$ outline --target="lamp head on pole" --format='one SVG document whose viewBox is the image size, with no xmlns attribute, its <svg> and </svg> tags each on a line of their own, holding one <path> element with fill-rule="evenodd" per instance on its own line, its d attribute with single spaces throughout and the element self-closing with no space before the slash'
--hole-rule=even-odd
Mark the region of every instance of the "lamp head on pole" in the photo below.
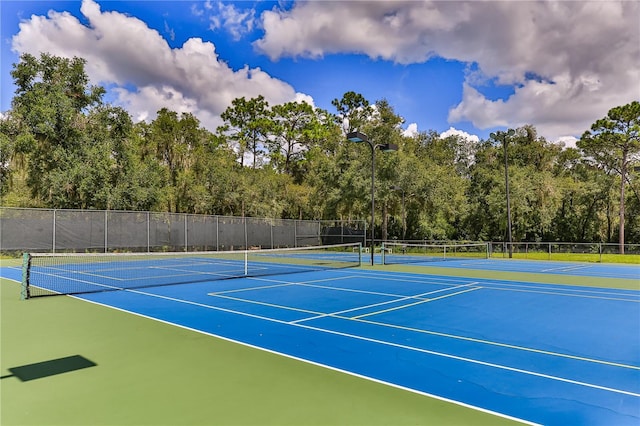
<svg viewBox="0 0 640 426">
<path fill-rule="evenodd" d="M 367 135 L 363 133 L 356 131 L 355 132 L 351 132 L 346 135 L 347 139 L 352 142 L 356 143 L 367 142 L 369 141 Z"/>
<path fill-rule="evenodd" d="M 393 152 L 398 150 L 398 146 L 396 144 L 388 143 L 386 144 L 382 144 L 377 146 L 381 151 L 386 152 Z"/>
</svg>

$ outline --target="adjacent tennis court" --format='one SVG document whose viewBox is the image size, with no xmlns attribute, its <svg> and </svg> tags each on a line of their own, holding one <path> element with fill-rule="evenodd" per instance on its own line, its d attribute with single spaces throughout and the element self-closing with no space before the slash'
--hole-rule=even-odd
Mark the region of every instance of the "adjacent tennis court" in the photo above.
<svg viewBox="0 0 640 426">
<path fill-rule="evenodd" d="M 349 246 L 324 250 L 245 252 L 240 256 L 189 254 L 164 258 L 160 256 L 92 256 L 31 259 L 31 292 L 43 290 L 77 294 L 83 300 L 139 315 L 349 374 L 521 422 L 544 424 L 638 424 L 640 420 L 640 294 L 634 274 L 639 269 L 633 266 L 621 272 L 620 280 L 628 280 L 632 289 L 559 285 L 540 282 L 479 278 L 472 276 L 453 276 L 389 271 L 389 267 L 357 268 L 360 255 Z M 515 263 L 483 260 L 461 260 L 437 263 L 448 268 L 459 262 L 473 262 L 477 269 L 500 264 L 507 270 Z M 567 272 L 581 268 L 566 267 Z"/>
</svg>

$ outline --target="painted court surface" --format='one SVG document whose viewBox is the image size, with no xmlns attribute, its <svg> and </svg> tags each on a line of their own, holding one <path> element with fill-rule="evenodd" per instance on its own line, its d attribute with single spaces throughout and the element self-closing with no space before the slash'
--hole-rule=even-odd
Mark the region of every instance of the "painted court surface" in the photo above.
<svg viewBox="0 0 640 426">
<path fill-rule="evenodd" d="M 80 299 L 264 350 L 411 391 L 527 423 L 564 425 L 569 424 L 640 425 L 640 266 L 614 266 L 548 262 L 480 261 L 439 262 L 438 267 L 544 274 L 576 275 L 576 284 L 601 283 L 610 277 L 630 282 L 626 289 L 606 286 L 563 285 L 513 280 L 478 278 L 472 276 L 456 276 L 401 272 L 378 266 L 374 269 L 354 268 L 162 286 L 76 295 Z M 2 268 L 2 277 L 19 279 L 19 268 Z M 421 272 L 420 265 L 411 270 Z"/>
</svg>

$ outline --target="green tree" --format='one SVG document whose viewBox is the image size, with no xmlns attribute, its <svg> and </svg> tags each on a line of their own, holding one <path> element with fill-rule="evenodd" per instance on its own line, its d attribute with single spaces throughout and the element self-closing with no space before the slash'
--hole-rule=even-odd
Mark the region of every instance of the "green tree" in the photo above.
<svg viewBox="0 0 640 426">
<path fill-rule="evenodd" d="M 591 126 L 591 130 L 584 133 L 577 145 L 587 157 L 591 157 L 599 166 L 615 171 L 620 177 L 619 196 L 619 240 L 620 253 L 624 253 L 625 233 L 625 191 L 630 164 L 640 155 L 640 102 L 635 101 L 629 104 L 613 108 L 608 112 L 607 117 L 598 120 Z"/>
<path fill-rule="evenodd" d="M 87 76 L 84 70 L 85 60 L 80 58 L 66 59 L 44 53 L 38 58 L 28 54 L 23 54 L 19 63 L 15 64 L 11 73 L 17 88 L 12 103 L 12 113 L 20 125 L 18 138 L 24 142 L 20 148 L 21 153 L 28 154 L 28 176 L 27 181 L 34 197 L 38 197 L 54 205 L 65 204 L 64 191 L 73 199 L 78 193 L 77 180 L 80 176 L 90 171 L 86 163 L 80 164 L 74 162 L 87 161 L 87 157 L 96 153 L 81 146 L 84 140 L 84 130 L 87 123 L 85 113 L 102 104 L 102 97 L 105 92 L 104 88 L 97 86 L 89 86 Z M 53 183 L 63 185 L 63 189 L 51 187 Z M 72 204 L 85 205 L 77 198 Z"/>
<path fill-rule="evenodd" d="M 245 156 L 248 152 L 252 157 L 253 170 L 261 163 L 262 157 L 265 152 L 265 146 L 269 136 L 273 128 L 273 123 L 268 103 L 261 94 L 260 96 L 247 100 L 243 97 L 234 99 L 231 105 L 221 114 L 221 118 L 225 121 L 225 125 L 220 127 L 219 132 L 227 135 L 236 146 L 238 157 L 241 165 L 244 165 Z"/>
<path fill-rule="evenodd" d="M 373 113 L 373 108 L 368 100 L 361 94 L 350 91 L 345 93 L 341 99 L 334 99 L 331 103 L 337 109 L 336 123 L 343 128 L 345 134 L 362 128 Z"/>
<path fill-rule="evenodd" d="M 272 130 L 273 137 L 268 142 L 270 162 L 277 171 L 286 173 L 294 177 L 301 182 L 302 164 L 310 149 L 326 137 L 326 130 L 325 112 L 319 109 L 315 109 L 305 102 L 290 102 L 280 105 L 273 105 L 272 110 L 273 125 Z"/>
<path fill-rule="evenodd" d="M 505 139 L 483 141 L 475 155 L 475 161 L 470 170 L 470 184 L 468 195 L 471 207 L 466 223 L 475 239 L 493 239 L 506 240 L 508 230 L 505 179 L 505 143 L 508 167 L 513 241 L 538 241 L 546 239 L 553 239 L 558 208 L 561 204 L 563 195 L 556 174 L 556 165 L 562 148 L 538 136 L 534 126 L 526 125 L 512 132 L 504 135 Z"/>
<path fill-rule="evenodd" d="M 167 190 L 168 211 L 174 211 L 178 212 L 188 210 L 186 201 L 188 188 L 193 178 L 192 168 L 201 152 L 203 141 L 203 135 L 198 119 L 190 113 L 182 113 L 179 117 L 176 112 L 164 108 L 157 112 L 157 116 L 150 126 L 150 131 L 147 137 L 158 160 L 167 171 L 170 185 Z"/>
<path fill-rule="evenodd" d="M 470 149 L 466 140 L 458 137 L 451 137 L 443 138 L 436 132 L 423 132 L 413 137 L 414 141 L 410 145 L 413 150 L 411 162 L 414 164 L 406 171 L 406 166 L 402 168 L 407 182 L 414 182 L 408 185 L 414 201 L 413 206 L 419 208 L 412 222 L 415 228 L 411 237 L 424 238 L 431 240 L 465 239 L 467 233 L 461 223 L 465 219 L 467 212 L 467 199 L 465 195 L 469 184 L 468 171 L 464 165 L 467 160 L 462 153 Z"/>
</svg>

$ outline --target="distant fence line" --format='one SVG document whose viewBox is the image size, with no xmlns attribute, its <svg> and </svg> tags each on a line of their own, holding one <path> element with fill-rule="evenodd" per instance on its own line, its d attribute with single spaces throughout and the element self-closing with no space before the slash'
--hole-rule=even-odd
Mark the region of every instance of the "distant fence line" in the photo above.
<svg viewBox="0 0 640 426">
<path fill-rule="evenodd" d="M 242 250 L 256 247 L 265 248 L 295 247 L 356 242 L 364 242 L 366 231 L 366 223 L 362 221 L 276 219 L 175 213 L 99 210 L 41 209 L 0 207 L 0 252 L 85 252 L 146 251 L 201 251 Z"/>
<path fill-rule="evenodd" d="M 590 255 L 591 260 L 595 255 L 601 262 L 604 255 L 621 255 L 620 250 L 620 245 L 617 243 L 606 243 L 584 242 L 579 243 L 571 242 L 492 242 L 465 240 L 432 240 L 428 239 L 418 240 L 400 240 L 395 239 L 386 241 L 396 243 L 401 242 L 412 244 L 456 244 L 483 243 L 488 245 L 489 256 L 496 258 L 504 257 L 505 258 L 509 256 L 509 247 L 516 258 L 547 259 L 551 260 L 563 256 L 556 256 L 563 254 L 569 254 L 573 255 L 577 258 L 581 255 Z M 624 244 L 624 255 L 640 255 L 640 244 L 634 243 Z M 376 243 L 382 244 L 382 240 L 376 240 Z"/>
<path fill-rule="evenodd" d="M 548 259 L 552 258 L 554 254 L 583 254 L 598 255 L 601 261 L 603 255 L 614 254 L 621 254 L 620 249 L 620 244 L 616 243 L 581 243 L 559 242 L 516 242 L 512 243 L 502 242 L 492 242 L 490 245 L 490 252 L 495 257 L 501 256 L 508 257 L 510 247 L 512 253 L 517 254 L 525 258 L 530 254 L 546 254 Z M 624 255 L 640 255 L 640 244 L 624 244 Z"/>
</svg>

